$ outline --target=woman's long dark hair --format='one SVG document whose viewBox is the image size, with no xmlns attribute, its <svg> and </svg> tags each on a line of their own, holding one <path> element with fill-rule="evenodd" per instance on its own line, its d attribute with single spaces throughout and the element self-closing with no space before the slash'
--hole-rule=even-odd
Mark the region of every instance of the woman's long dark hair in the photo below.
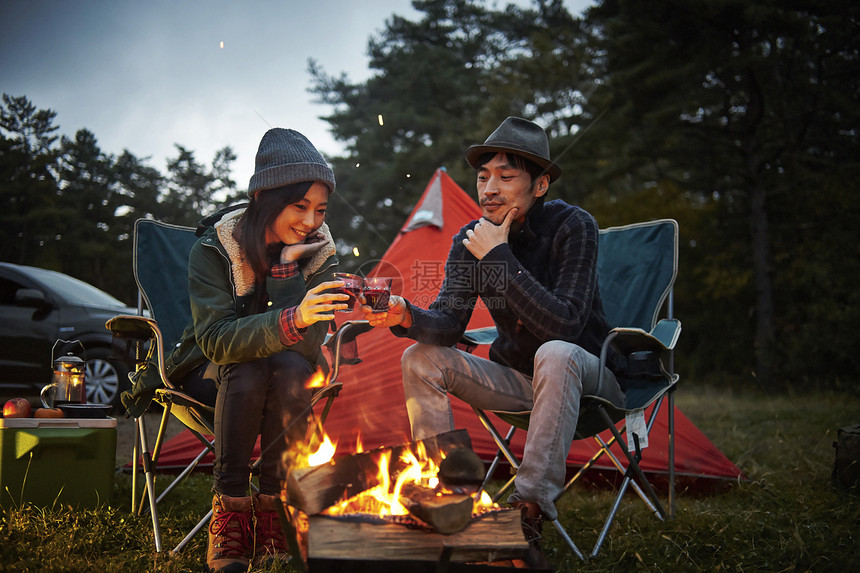
<svg viewBox="0 0 860 573">
<path fill-rule="evenodd" d="M 241 217 L 234 232 L 234 237 L 243 249 L 246 257 L 255 274 L 257 283 L 263 282 L 271 267 L 271 260 L 269 250 L 266 243 L 266 231 L 285 207 L 301 200 L 313 184 L 313 181 L 294 183 L 272 189 L 262 190 L 255 193 Z"/>
</svg>

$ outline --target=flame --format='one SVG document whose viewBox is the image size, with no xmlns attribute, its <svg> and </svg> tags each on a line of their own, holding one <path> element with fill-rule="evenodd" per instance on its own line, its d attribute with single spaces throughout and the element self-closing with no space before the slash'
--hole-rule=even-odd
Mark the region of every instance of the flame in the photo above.
<svg viewBox="0 0 860 573">
<path fill-rule="evenodd" d="M 332 459 L 336 451 L 337 442 L 333 442 L 324 430 L 318 419 L 314 416 L 308 416 L 308 431 L 304 440 L 298 443 L 294 443 L 283 453 L 282 464 L 286 467 L 309 467 L 322 465 Z"/>
<path fill-rule="evenodd" d="M 391 450 L 382 451 L 377 460 L 376 486 L 364 491 L 325 510 L 322 514 L 331 515 L 339 515 L 361 513 L 383 517 L 387 515 L 407 515 L 408 511 L 400 502 L 400 494 L 404 485 L 413 482 L 424 487 L 436 490 L 436 495 L 443 495 L 453 493 L 452 491 L 439 487 L 438 472 L 439 468 L 426 454 L 426 450 L 423 443 L 418 443 L 415 451 L 407 449 L 400 456 L 398 465 L 404 468 L 397 473 L 392 486 L 391 461 Z M 473 516 L 501 509 L 483 490 L 473 504 Z"/>
<path fill-rule="evenodd" d="M 317 450 L 309 455 L 307 461 L 309 467 L 318 466 L 328 462 L 332 459 L 336 450 L 336 443 L 332 443 L 332 442 L 327 434 L 325 434 L 322 442 Z"/>
<path fill-rule="evenodd" d="M 328 383 L 328 379 L 319 366 L 316 371 L 306 383 L 305 387 L 309 389 L 316 388 L 320 388 L 326 386 Z"/>
<path fill-rule="evenodd" d="M 394 492 L 398 493 L 398 498 L 389 493 L 390 485 L 390 476 L 389 465 L 391 452 L 386 452 L 380 459 L 379 466 L 378 477 L 381 483 L 377 486 L 367 491 L 368 495 L 376 499 L 380 504 L 379 515 L 389 514 L 394 515 L 404 515 L 409 512 L 399 503 L 399 492 L 403 484 L 399 480 Z"/>
<path fill-rule="evenodd" d="M 414 483 L 424 488 L 435 490 L 437 496 L 468 493 L 459 490 L 455 492 L 441 486 L 438 476 L 439 467 L 427 454 L 424 444 L 420 442 L 411 449 L 405 447 L 395 463 L 391 463 L 392 449 L 383 449 L 371 454 L 375 458 L 376 474 L 369 480 L 377 485 L 326 509 L 322 513 L 328 515 L 367 514 L 381 517 L 408 515 L 408 510 L 400 501 L 401 492 L 406 483 Z M 293 448 L 290 459 L 285 452 L 284 464 L 297 466 L 314 467 L 330 462 L 334 457 L 337 446 L 318 423 L 311 433 L 310 443 L 305 444 L 303 453 Z M 479 496 L 472 492 L 473 503 L 472 516 L 476 516 L 501 509 L 486 492 L 481 491 Z M 355 452 L 360 454 L 364 450 L 360 434 L 356 438 Z M 319 371 L 314 379 L 324 378 Z"/>
<path fill-rule="evenodd" d="M 473 515 L 482 515 L 482 514 L 501 509 L 499 505 L 493 501 L 486 491 L 482 490 L 479 499 L 474 499 L 473 512 L 472 510 Z"/>
<path fill-rule="evenodd" d="M 327 509 L 323 513 L 330 515 L 340 515 L 354 513 L 367 513 L 380 516 L 391 515 L 407 515 L 408 511 L 399 501 L 400 493 L 404 484 L 408 481 L 420 481 L 423 472 L 420 463 L 411 452 L 405 452 L 400 461 L 408 464 L 406 468 L 398 474 L 392 490 L 391 481 L 390 462 L 391 450 L 381 452 L 377 464 L 377 473 L 376 477 L 378 485 L 362 492 Z"/>
</svg>

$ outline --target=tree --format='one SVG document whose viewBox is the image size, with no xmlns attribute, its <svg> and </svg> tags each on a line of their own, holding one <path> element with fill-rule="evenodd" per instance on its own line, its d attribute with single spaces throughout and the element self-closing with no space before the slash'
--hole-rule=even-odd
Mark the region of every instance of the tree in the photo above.
<svg viewBox="0 0 860 573">
<path fill-rule="evenodd" d="M 555 196 L 598 210 L 602 225 L 629 223 L 655 215 L 654 204 L 678 216 L 684 236 L 684 270 L 678 284 L 688 313 L 685 339 L 695 373 L 749 373 L 772 385 L 784 374 L 835 377 L 858 366 L 847 347 L 859 341 L 853 330 L 857 295 L 849 277 L 857 274 L 860 258 L 835 255 L 849 243 L 843 229 L 851 229 L 859 207 L 856 195 L 858 101 L 858 8 L 852 3 L 649 0 L 605 0 L 578 19 L 572 17 L 559 1 L 537 0 L 530 9 L 508 6 L 501 12 L 467 0 L 427 0 L 413 3 L 422 16 L 413 22 L 394 16 L 368 45 L 374 76 L 364 84 L 327 76 L 312 62 L 313 92 L 335 111 L 326 117 L 335 136 L 348 143 L 348 156 L 333 159 L 346 209 L 336 202 L 331 212 L 345 247 L 363 241 L 373 244 L 372 257 L 381 254 L 416 201 L 428 174 L 441 164 L 461 183 L 473 179 L 461 158 L 465 146 L 480 140 L 508 114 L 537 120 L 550 134 L 552 153 L 566 174 L 550 191 Z M 834 348 L 814 342 L 828 338 L 825 329 L 807 316 L 810 301 L 848 341 Z M 707 332 L 719 330 L 721 343 L 715 347 Z M 818 190 L 814 209 L 809 207 L 809 188 Z"/>
<path fill-rule="evenodd" d="M 805 219 L 804 200 L 808 192 L 796 184 L 835 178 L 852 185 L 848 175 L 856 171 L 857 130 L 858 98 L 856 67 L 860 45 L 857 40 L 859 8 L 849 2 L 716 2 L 607 0 L 589 12 L 588 20 L 599 43 L 608 89 L 603 98 L 611 116 L 602 135 L 617 148 L 603 148 L 609 178 L 623 184 L 634 181 L 633 187 L 669 179 L 687 187 L 704 200 L 717 202 L 722 244 L 732 246 L 738 233 L 746 238 L 746 250 L 734 253 L 745 258 L 740 267 L 754 322 L 755 375 L 765 383 L 773 383 L 777 356 L 788 340 L 776 338 L 785 325 L 781 319 L 795 313 L 791 301 L 813 293 L 794 292 L 778 263 L 797 254 L 797 246 L 783 241 Z M 817 245 L 826 249 L 829 229 L 816 223 Z M 791 208 L 775 210 L 774 201 Z M 724 293 L 710 292 L 715 301 Z"/>
<path fill-rule="evenodd" d="M 447 167 L 453 178 L 471 182 L 474 177 L 463 159 L 463 152 L 469 144 L 483 140 L 505 115 L 522 112 L 527 96 L 494 98 L 491 76 L 526 45 L 525 34 L 511 34 L 518 26 L 530 29 L 536 13 L 513 8 L 506 12 L 494 12 L 471 0 L 416 0 L 412 6 L 423 15 L 415 22 L 394 15 L 379 36 L 369 40 L 370 67 L 377 73 L 363 84 L 353 84 L 343 75 L 337 78 L 326 75 L 313 60 L 308 66 L 314 83 L 310 91 L 318 96 L 318 101 L 333 106 L 334 111 L 325 118 L 331 125 L 334 136 L 347 144 L 347 157 L 331 159 L 338 179 L 338 191 L 330 209 L 331 219 L 336 222 L 343 252 L 358 244 L 366 259 L 379 258 L 420 196 L 430 175 L 440 166 Z"/>
<path fill-rule="evenodd" d="M 54 238 L 58 260 L 55 268 L 78 277 L 114 294 L 124 291 L 133 283 L 130 272 L 116 272 L 120 268 L 130 269 L 127 263 L 132 254 L 129 242 L 117 244 L 116 226 L 118 213 L 124 205 L 124 198 L 119 192 L 114 157 L 102 152 L 93 133 L 82 128 L 75 135 L 75 140 L 62 137 L 58 170 L 59 184 L 57 192 L 57 203 L 61 221 Z"/>
<path fill-rule="evenodd" d="M 354 269 L 379 257 L 391 242 L 435 169 L 443 165 L 466 190 L 473 189 L 474 174 L 462 158 L 465 147 L 481 140 L 509 114 L 534 119 L 549 132 L 552 155 L 565 172 L 550 194 L 589 209 L 603 227 L 669 216 L 681 222 L 681 262 L 676 309 L 686 328 L 680 345 L 685 376 L 743 380 L 753 374 L 773 387 L 781 378 L 805 384 L 836 380 L 859 367 L 855 349 L 858 343 L 860 252 L 854 230 L 860 211 L 858 160 L 860 8 L 849 2 L 705 0 L 603 0 L 579 19 L 568 14 L 561 0 L 535 0 L 530 8 L 511 6 L 497 9 L 477 0 L 415 0 L 416 21 L 393 16 L 367 45 L 373 76 L 363 83 L 329 75 L 311 60 L 312 93 L 332 110 L 326 117 L 336 138 L 348 144 L 345 156 L 331 158 L 339 184 L 327 215 L 343 255 L 357 245 L 363 257 L 341 257 Z M 225 147 L 208 167 L 197 163 L 192 151 L 179 146 L 165 177 L 126 150 L 118 159 L 100 152 L 94 135 L 82 129 L 73 141 L 64 140 L 58 163 L 53 111 L 36 109 L 26 98 L 3 97 L 0 141 L 0 259 L 57 268 L 68 237 L 88 247 L 75 252 L 82 268 L 100 260 L 100 280 L 129 276 L 130 240 L 134 219 L 145 216 L 190 226 L 223 203 L 242 199 L 229 175 L 234 154 Z M 118 258 L 111 260 L 101 243 L 114 246 Z"/>
<path fill-rule="evenodd" d="M 162 195 L 160 203 L 161 220 L 177 224 L 193 226 L 218 203 L 217 193 L 229 193 L 235 189 L 236 184 L 230 177 L 232 163 L 237 158 L 229 146 L 217 151 L 209 171 L 195 160 L 194 152 L 176 144 L 178 156 L 168 161 L 167 191 Z"/>
<path fill-rule="evenodd" d="M 163 175 L 156 169 L 150 166 L 126 149 L 114 162 L 113 169 L 115 183 L 114 192 L 116 207 L 108 241 L 115 246 L 124 259 L 118 263 L 114 270 L 119 279 L 115 287 L 110 292 L 122 300 L 131 302 L 137 299 L 137 287 L 133 279 L 132 259 L 134 223 L 138 218 L 152 218 L 157 219 L 163 214 L 158 199 L 163 187 Z"/>
<path fill-rule="evenodd" d="M 118 217 L 127 220 L 131 223 L 138 218 L 159 218 L 163 215 L 162 209 L 159 205 L 159 197 L 164 184 L 164 177 L 158 170 L 150 166 L 127 150 L 122 153 L 116 160 L 114 166 L 114 174 L 117 186 L 116 193 L 122 198 L 118 200 Z M 119 235 L 131 232 L 131 224 L 123 225 L 122 230 L 118 230 Z"/>
<path fill-rule="evenodd" d="M 51 241 L 52 231 L 60 222 L 55 210 L 56 170 L 57 151 L 54 145 L 58 136 L 52 135 L 58 128 L 52 124 L 57 113 L 50 110 L 39 110 L 24 96 L 14 97 L 3 93 L 0 109 L 0 197 L 0 259 L 21 264 L 36 264 L 44 254 L 43 247 Z"/>
</svg>

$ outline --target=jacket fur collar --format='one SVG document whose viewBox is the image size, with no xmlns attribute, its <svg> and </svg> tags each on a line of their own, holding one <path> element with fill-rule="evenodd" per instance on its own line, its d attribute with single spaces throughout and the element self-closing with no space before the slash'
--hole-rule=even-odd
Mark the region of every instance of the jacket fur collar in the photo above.
<svg viewBox="0 0 860 573">
<path fill-rule="evenodd" d="M 244 209 L 238 209 L 227 213 L 218 221 L 214 225 L 218 238 L 225 250 L 231 262 L 231 268 L 237 296 L 243 296 L 253 292 L 255 284 L 253 271 L 245 256 L 244 251 L 234 238 L 233 233 L 240 217 L 244 213 Z M 299 261 L 299 267 L 306 281 L 336 252 L 333 239 L 327 224 L 323 223 L 319 230 L 329 241 L 328 245 L 319 250 L 310 258 Z"/>
</svg>

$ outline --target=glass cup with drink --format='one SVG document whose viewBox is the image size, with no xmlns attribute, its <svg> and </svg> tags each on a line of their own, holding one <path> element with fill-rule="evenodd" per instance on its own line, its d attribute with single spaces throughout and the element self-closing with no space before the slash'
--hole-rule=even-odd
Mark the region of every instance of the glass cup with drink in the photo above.
<svg viewBox="0 0 860 573">
<path fill-rule="evenodd" d="M 371 307 L 374 313 L 384 312 L 388 311 L 388 306 L 393 279 L 384 277 L 368 277 L 364 279 L 364 285 L 362 293 L 367 305 Z"/>
<path fill-rule="evenodd" d="M 349 299 L 345 303 L 348 308 L 339 310 L 339 312 L 353 312 L 356 302 L 362 291 L 364 280 L 361 276 L 347 273 L 335 272 L 333 276 L 335 280 L 344 282 L 344 286 L 337 289 L 337 292 L 348 295 Z"/>
</svg>

